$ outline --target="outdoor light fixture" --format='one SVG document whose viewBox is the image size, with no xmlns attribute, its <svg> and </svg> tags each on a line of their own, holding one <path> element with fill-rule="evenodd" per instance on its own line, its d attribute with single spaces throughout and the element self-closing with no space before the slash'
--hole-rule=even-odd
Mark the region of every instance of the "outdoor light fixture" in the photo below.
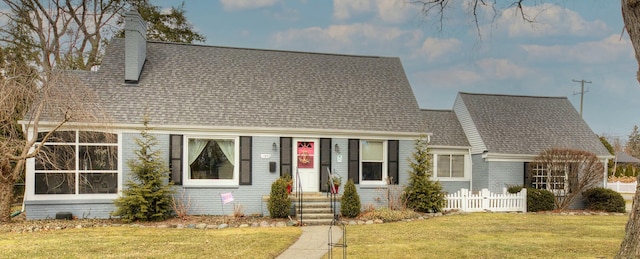
<svg viewBox="0 0 640 259">
<path fill-rule="evenodd" d="M 338 144 L 335 144 L 335 145 L 334 149 L 336 153 L 340 153 L 340 149 Z"/>
<path fill-rule="evenodd" d="M 274 142 L 273 141 L 272 147 L 273 151 L 277 151 L 277 144 Z"/>
</svg>

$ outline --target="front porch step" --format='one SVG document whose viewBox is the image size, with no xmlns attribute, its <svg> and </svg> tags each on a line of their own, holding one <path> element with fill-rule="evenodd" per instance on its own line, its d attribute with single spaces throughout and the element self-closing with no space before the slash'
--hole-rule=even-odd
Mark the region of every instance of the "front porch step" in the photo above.
<svg viewBox="0 0 640 259">
<path fill-rule="evenodd" d="M 332 200 L 330 196 L 325 193 L 305 193 L 301 196 L 301 200 L 294 194 L 290 195 L 290 199 L 295 207 L 296 219 L 302 222 L 303 225 L 330 225 L 334 218 L 332 210 L 332 205 L 335 205 L 338 214 L 340 209 L 339 204 L 342 196 L 334 196 L 335 200 L 335 204 Z M 263 196 L 263 201 L 268 201 L 269 196 Z"/>
<path fill-rule="evenodd" d="M 304 219 L 302 222 L 303 225 L 311 226 L 311 225 L 315 226 L 320 225 L 324 225 L 324 226 L 328 225 L 332 225 L 331 224 L 333 220 L 331 219 Z"/>
<path fill-rule="evenodd" d="M 340 197 L 335 197 L 337 203 L 333 203 L 330 196 L 318 193 L 314 194 L 306 193 L 302 195 L 301 203 L 297 196 L 291 194 L 291 200 L 295 203 L 296 209 L 296 218 L 302 221 L 302 225 L 330 225 L 334 218 L 332 210 L 332 205 L 336 206 L 335 210 L 339 210 L 339 206 Z M 301 209 L 297 207 L 301 205 Z"/>
</svg>

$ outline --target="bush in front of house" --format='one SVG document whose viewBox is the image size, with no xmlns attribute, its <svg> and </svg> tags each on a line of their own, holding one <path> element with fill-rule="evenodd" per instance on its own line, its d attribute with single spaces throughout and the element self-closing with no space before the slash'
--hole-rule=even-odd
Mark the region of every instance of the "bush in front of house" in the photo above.
<svg viewBox="0 0 640 259">
<path fill-rule="evenodd" d="M 626 205 L 624 199 L 621 194 L 613 190 L 601 187 L 597 187 L 588 190 L 582 193 L 583 196 L 586 202 L 587 209 L 591 210 L 611 212 L 615 212 L 624 213 Z"/>
<path fill-rule="evenodd" d="M 555 210 L 555 197 L 551 191 L 543 189 L 527 188 L 527 211 L 531 212 L 544 211 Z"/>
<path fill-rule="evenodd" d="M 424 135 L 415 140 L 414 149 L 410 163 L 411 170 L 409 172 L 410 175 L 408 184 L 405 188 L 403 199 L 406 203 L 407 207 L 419 212 L 439 212 L 445 207 L 446 203 L 445 195 L 439 182 L 431 180 L 432 171 L 431 156 L 428 149 L 428 140 Z"/>
<path fill-rule="evenodd" d="M 513 194 L 519 193 L 524 187 L 521 185 L 508 185 L 507 188 L 507 192 Z"/>
<path fill-rule="evenodd" d="M 287 192 L 288 180 L 284 178 L 279 178 L 272 183 L 270 196 L 268 202 L 268 208 L 271 218 L 285 218 L 289 215 L 291 207 L 291 201 Z"/>
<path fill-rule="evenodd" d="M 116 211 L 112 215 L 121 217 L 123 222 L 144 221 L 157 221 L 164 220 L 170 217 L 173 213 L 172 204 L 172 197 L 174 192 L 169 181 L 169 169 L 163 160 L 160 152 L 153 149 L 157 142 L 156 138 L 152 135 L 148 133 L 148 119 L 143 122 L 145 127 L 141 132 L 142 139 L 136 139 L 136 142 L 139 147 L 135 152 L 138 160 L 129 160 L 128 165 L 133 173 L 132 179 L 126 183 L 126 187 L 122 192 L 122 196 L 115 200 Z"/>
<path fill-rule="evenodd" d="M 355 185 L 350 178 L 345 185 L 343 194 L 341 200 L 341 209 L 340 209 L 342 216 L 351 218 L 355 217 L 359 215 L 361 211 L 361 203 L 360 198 L 357 192 Z"/>
</svg>

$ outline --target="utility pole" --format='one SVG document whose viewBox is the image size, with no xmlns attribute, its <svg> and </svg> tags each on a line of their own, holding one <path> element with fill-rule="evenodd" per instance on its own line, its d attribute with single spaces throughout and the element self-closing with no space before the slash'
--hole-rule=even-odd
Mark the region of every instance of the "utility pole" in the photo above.
<svg viewBox="0 0 640 259">
<path fill-rule="evenodd" d="M 574 92 L 574 95 L 581 94 L 580 103 L 580 114 L 581 118 L 583 114 L 583 102 L 584 94 L 589 91 L 587 90 L 586 92 L 584 89 L 584 84 L 587 83 L 592 83 L 591 81 L 581 80 L 577 80 L 573 79 L 572 81 L 581 83 L 581 91 L 579 92 Z"/>
</svg>

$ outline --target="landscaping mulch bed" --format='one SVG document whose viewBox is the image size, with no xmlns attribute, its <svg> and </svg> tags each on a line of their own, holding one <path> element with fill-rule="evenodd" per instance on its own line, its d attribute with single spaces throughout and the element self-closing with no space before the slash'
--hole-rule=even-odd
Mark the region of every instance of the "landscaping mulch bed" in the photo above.
<svg viewBox="0 0 640 259">
<path fill-rule="evenodd" d="M 190 216 L 183 218 L 171 218 L 163 221 L 153 222 L 142 222 L 124 223 L 118 219 L 99 219 L 51 220 L 26 220 L 24 213 L 13 218 L 11 223 L 0 224 L 0 233 L 5 233 L 9 232 L 18 233 L 61 230 L 61 229 L 82 228 L 113 227 L 123 226 L 127 227 L 174 228 L 215 229 L 253 227 L 280 227 L 293 226 L 298 224 L 297 219 L 273 219 L 268 217 L 256 216 L 245 216 L 241 217 L 225 216 Z M 587 216 L 596 215 L 600 216 L 615 215 L 626 215 L 622 213 L 614 213 L 598 211 L 578 210 L 567 210 L 563 211 L 526 212 L 528 214 L 553 214 L 567 216 Z M 454 211 L 448 211 L 444 213 L 418 213 L 415 218 L 403 219 L 398 221 L 408 222 L 416 220 L 423 220 L 435 217 L 464 214 L 464 212 Z M 363 225 L 389 223 L 381 219 L 343 218 L 342 221 L 345 225 Z M 508 213 L 522 213 L 520 212 L 505 212 Z"/>
</svg>

